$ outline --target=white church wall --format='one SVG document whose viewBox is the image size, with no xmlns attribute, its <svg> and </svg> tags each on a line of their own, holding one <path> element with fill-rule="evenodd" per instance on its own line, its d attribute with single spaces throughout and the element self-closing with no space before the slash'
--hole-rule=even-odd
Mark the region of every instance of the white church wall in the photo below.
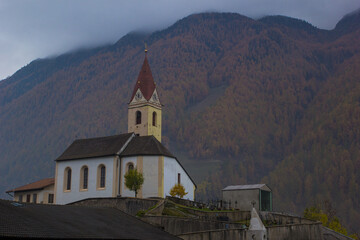
<svg viewBox="0 0 360 240">
<path fill-rule="evenodd" d="M 138 197 L 146 198 L 153 197 L 158 197 L 158 188 L 159 190 L 158 181 L 159 178 L 158 173 L 158 166 L 159 156 L 139 156 L 139 160 L 137 156 L 133 157 L 126 157 L 122 159 L 122 179 L 123 177 L 122 184 L 122 197 L 135 197 L 134 191 L 130 191 L 125 185 L 125 180 L 124 176 L 128 169 L 128 164 L 131 163 L 135 165 L 133 166 L 141 172 L 142 171 L 144 179 L 144 182 L 141 189 L 138 193 Z"/>
<path fill-rule="evenodd" d="M 135 197 L 135 195 L 134 191 L 130 191 L 125 185 L 125 181 L 124 176 L 126 174 L 128 165 L 130 163 L 132 163 L 136 169 L 137 165 L 137 158 L 136 156 L 134 157 L 126 157 L 122 158 L 121 163 L 121 174 L 122 178 L 121 185 L 121 196 L 124 197 Z"/>
<path fill-rule="evenodd" d="M 172 187 L 177 183 L 178 183 L 178 173 L 180 173 L 180 183 L 184 186 L 185 190 L 185 191 L 189 193 L 183 197 L 185 199 L 194 200 L 194 185 L 190 178 L 181 166 L 177 161 L 176 159 L 168 157 L 164 157 L 164 197 L 170 195 L 169 193 Z"/>
<path fill-rule="evenodd" d="M 84 159 L 65 161 L 57 161 L 56 185 L 56 194 L 55 198 L 56 204 L 65 204 L 77 201 L 88 198 L 105 197 L 112 197 L 113 187 L 113 175 L 114 161 L 114 157 L 102 157 L 98 158 L 94 158 Z M 97 169 L 100 164 L 104 164 L 106 169 L 105 180 L 105 189 L 97 189 Z M 81 168 L 86 165 L 88 168 L 88 190 L 80 190 L 80 174 Z M 72 171 L 71 184 L 71 191 L 64 191 L 64 181 L 65 169 L 68 167 L 70 167 Z"/>
<path fill-rule="evenodd" d="M 154 197 L 158 197 L 158 191 L 159 187 L 158 186 L 158 178 L 159 180 L 158 171 L 159 169 L 158 164 L 159 160 L 159 156 L 144 156 L 143 159 L 143 169 L 144 183 L 141 190 L 142 192 L 142 197 L 145 198 Z"/>
</svg>

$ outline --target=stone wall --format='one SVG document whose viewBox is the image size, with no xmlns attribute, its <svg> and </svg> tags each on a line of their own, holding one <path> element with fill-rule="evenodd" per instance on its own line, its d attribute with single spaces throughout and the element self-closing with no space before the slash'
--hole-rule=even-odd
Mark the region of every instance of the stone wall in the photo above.
<svg viewBox="0 0 360 240">
<path fill-rule="evenodd" d="M 238 223 L 232 223 L 216 221 L 206 221 L 198 219 L 187 218 L 183 218 L 171 216 L 144 216 L 140 219 L 151 224 L 162 228 L 166 231 L 172 234 L 176 235 L 193 232 L 207 231 L 219 229 L 225 230 L 226 229 L 243 229 L 242 224 Z"/>
<path fill-rule="evenodd" d="M 198 232 L 191 233 L 176 235 L 179 237 L 185 240 L 212 240 L 216 239 L 229 240 L 245 240 L 246 238 L 246 231 L 243 229 L 231 229 L 227 230 L 217 230 Z"/>
<path fill-rule="evenodd" d="M 334 231 L 328 228 L 322 226 L 322 230 L 324 238 L 324 240 L 353 240 L 353 238 L 348 237 L 344 235 Z"/>
<path fill-rule="evenodd" d="M 279 225 L 292 224 L 309 223 L 314 223 L 314 221 L 310 220 L 297 216 L 287 214 L 271 212 L 259 212 L 259 216 L 260 216 L 263 222 L 268 222 L 275 223 Z"/>
<path fill-rule="evenodd" d="M 304 224 L 305 223 L 299 224 L 295 224 L 279 226 L 273 226 L 267 227 L 267 230 L 268 240 L 283 240 L 281 239 L 302 240 L 306 239 L 309 240 L 323 240 L 322 227 L 321 222 L 316 222 L 318 223 Z"/>
<path fill-rule="evenodd" d="M 91 199 L 87 199 L 72 203 L 70 205 L 86 206 L 103 207 L 113 207 L 125 212 L 131 215 L 136 215 L 137 212 L 141 210 L 146 210 L 156 205 L 160 200 L 156 199 L 148 199 L 128 198 L 89 198 Z"/>
</svg>

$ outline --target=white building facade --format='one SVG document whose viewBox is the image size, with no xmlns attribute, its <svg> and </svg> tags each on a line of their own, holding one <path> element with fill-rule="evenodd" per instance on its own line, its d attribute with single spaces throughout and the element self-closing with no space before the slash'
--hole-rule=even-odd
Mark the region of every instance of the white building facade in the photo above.
<svg viewBox="0 0 360 240">
<path fill-rule="evenodd" d="M 196 186 L 194 182 L 175 156 L 161 144 L 162 107 L 146 55 L 144 61 L 131 96 L 128 109 L 128 133 L 113 136 L 75 140 L 56 161 L 55 182 L 55 203 L 60 204 L 65 204 L 89 198 L 128 197 L 134 197 L 135 193 L 126 187 L 124 177 L 126 173 L 130 169 L 136 168 L 144 177 L 144 183 L 138 193 L 137 197 L 144 198 L 156 197 L 165 198 L 175 184 L 179 183 L 183 185 L 187 194 L 184 199 L 194 200 Z"/>
<path fill-rule="evenodd" d="M 134 197 L 136 194 L 125 186 L 125 180 L 124 176 L 129 169 L 136 169 L 143 174 L 145 180 L 139 192 L 137 197 L 142 198 L 146 198 L 157 197 L 164 198 L 169 195 L 171 189 L 175 184 L 180 183 L 184 186 L 186 192 L 185 199 L 194 200 L 195 184 L 186 171 L 176 158 L 153 136 L 137 136 L 133 133 L 99 138 L 76 140 L 56 161 L 55 186 L 55 204 L 66 204 L 89 198 L 130 197 Z M 120 146 L 113 149 L 113 145 Z M 125 146 L 120 143 L 125 142 Z"/>
</svg>

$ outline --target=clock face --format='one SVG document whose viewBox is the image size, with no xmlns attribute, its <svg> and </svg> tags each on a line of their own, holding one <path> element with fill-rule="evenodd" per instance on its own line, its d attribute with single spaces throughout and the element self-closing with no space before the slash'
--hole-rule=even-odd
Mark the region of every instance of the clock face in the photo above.
<svg viewBox="0 0 360 240">
<path fill-rule="evenodd" d="M 153 98 L 154 101 L 158 101 L 158 98 L 156 93 L 154 93 L 152 98 Z"/>
<path fill-rule="evenodd" d="M 137 100 L 140 100 L 142 97 L 142 93 L 141 95 L 140 91 L 138 91 L 135 96 L 136 101 Z"/>
</svg>

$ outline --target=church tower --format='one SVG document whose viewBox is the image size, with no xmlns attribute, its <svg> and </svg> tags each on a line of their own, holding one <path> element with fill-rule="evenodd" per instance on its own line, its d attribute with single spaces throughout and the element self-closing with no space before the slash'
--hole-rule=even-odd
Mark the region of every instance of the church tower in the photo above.
<svg viewBox="0 0 360 240">
<path fill-rule="evenodd" d="M 133 132 L 141 136 L 146 136 L 153 135 L 161 143 L 161 122 L 162 106 L 159 99 L 156 89 L 156 87 L 150 68 L 147 58 L 147 51 L 145 48 L 145 58 L 132 94 L 128 107 L 128 133 Z"/>
</svg>

